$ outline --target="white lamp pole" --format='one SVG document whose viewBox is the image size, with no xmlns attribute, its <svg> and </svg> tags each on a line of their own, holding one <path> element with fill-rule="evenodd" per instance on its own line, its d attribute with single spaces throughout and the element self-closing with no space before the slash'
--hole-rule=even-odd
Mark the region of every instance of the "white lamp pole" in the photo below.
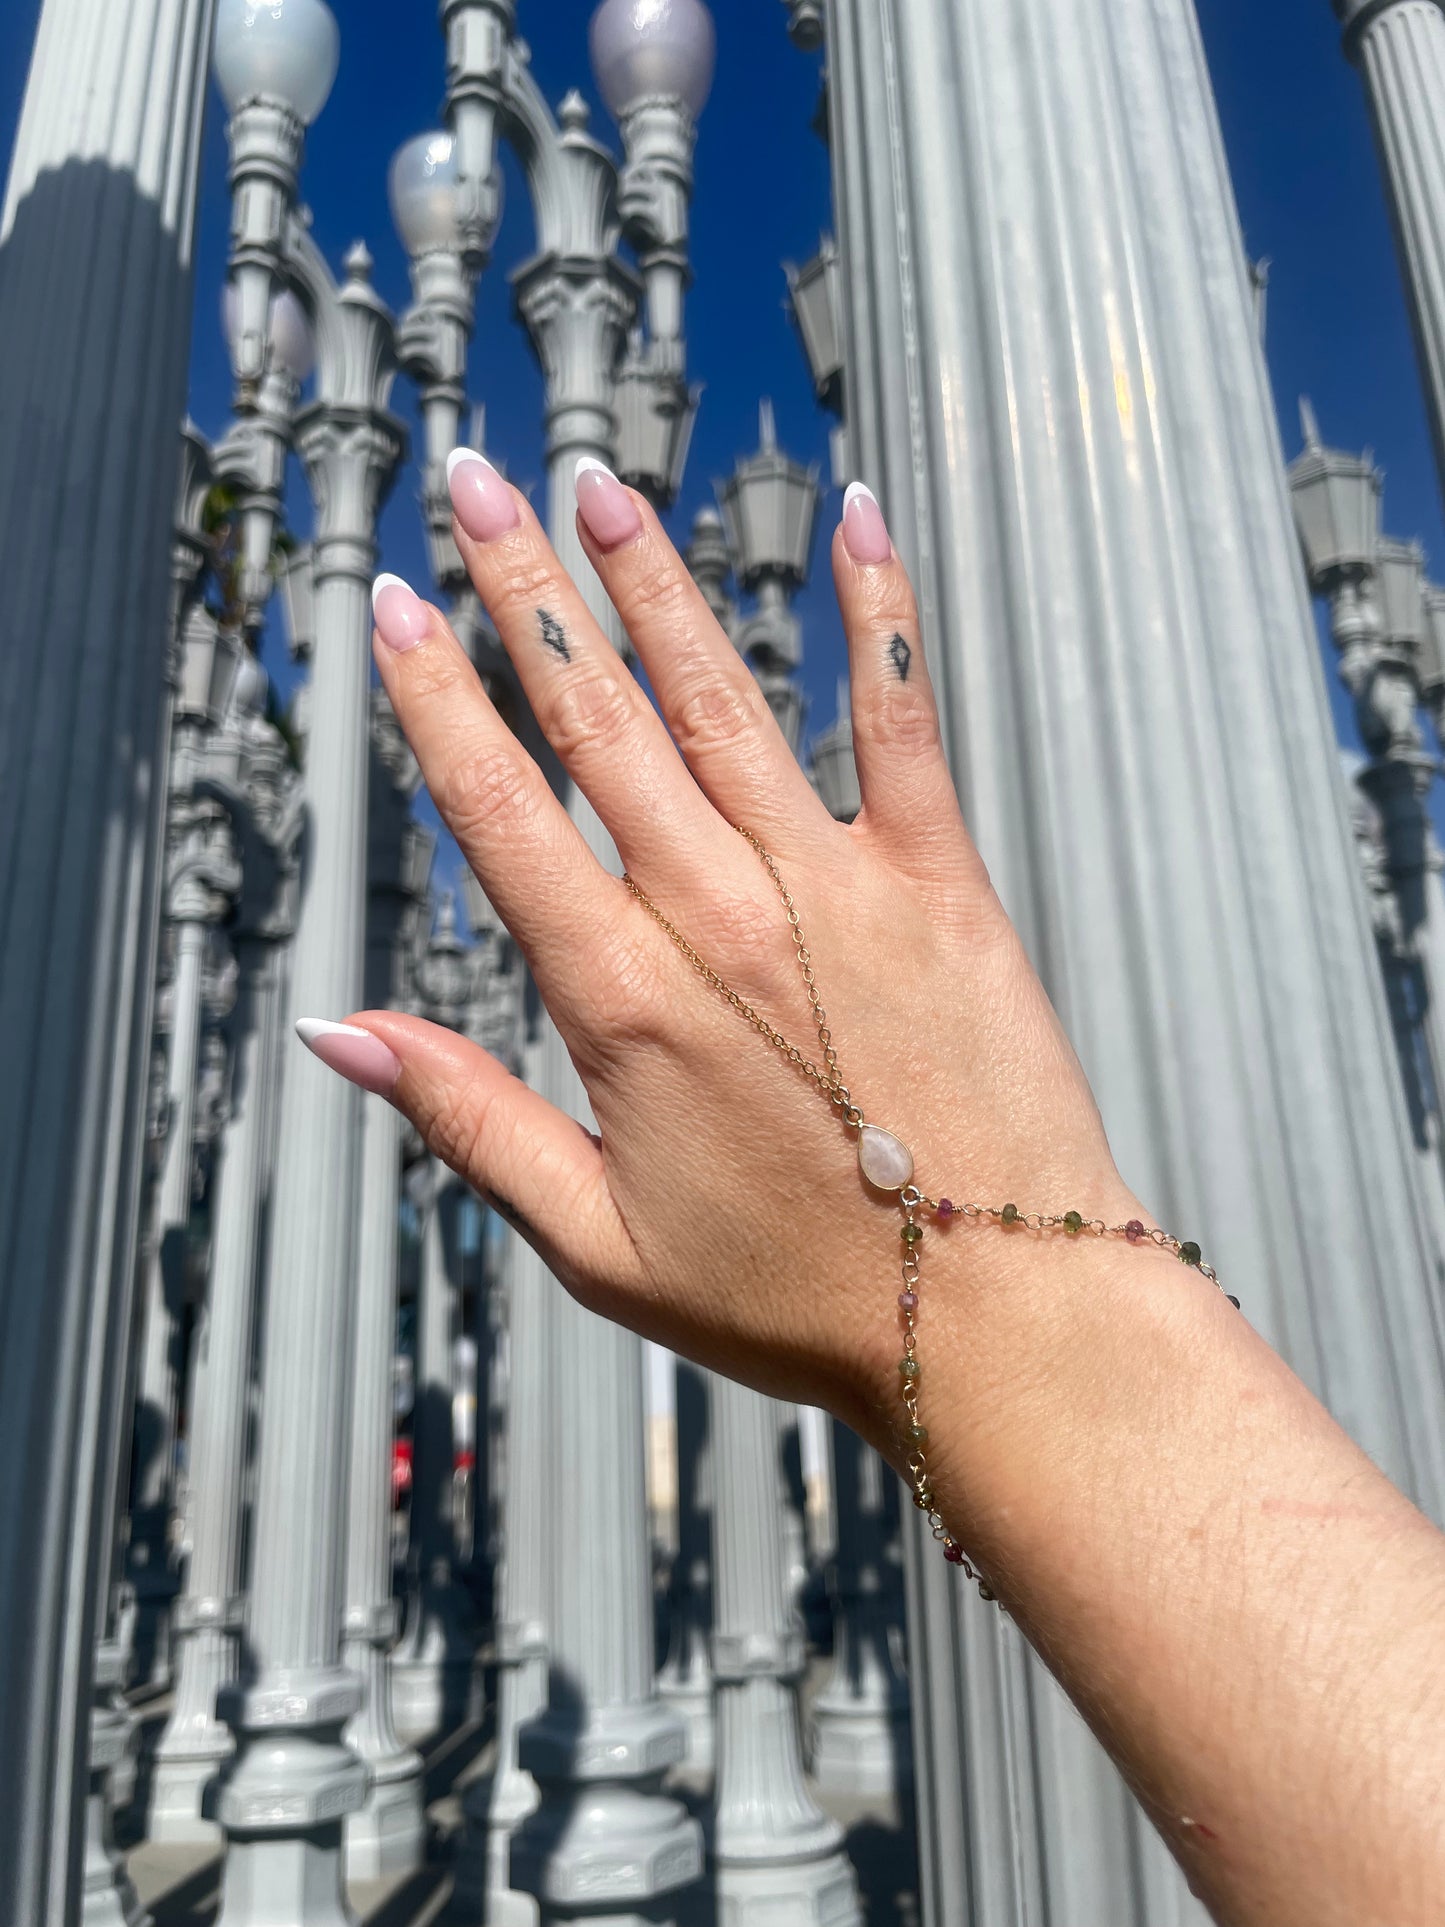
<svg viewBox="0 0 1445 1927">
<path fill-rule="evenodd" d="M 0 1456 L 8 1468 L 0 1520 L 0 1696 L 7 1735 L 0 1771 L 0 1856 L 8 1908 L 24 1922 L 71 1918 L 78 1906 L 88 1748 L 101 1778 L 124 1730 L 107 1703 L 120 1674 L 111 1648 L 90 1724 L 95 1642 L 105 1639 L 125 1360 L 131 1319 L 164 787 L 163 709 L 175 437 L 184 410 L 198 150 L 210 0 L 45 0 L 0 218 L 0 445 L 12 453 L 0 489 L 0 549 L 13 647 L 42 634 L 46 643 L 0 708 L 0 863 L 8 879 L 0 925 L 0 1013 L 13 1044 L 0 1097 L 0 1139 L 11 1148 L 0 1196 Z M 108 505 L 97 517 L 76 516 L 81 499 Z"/>
</svg>

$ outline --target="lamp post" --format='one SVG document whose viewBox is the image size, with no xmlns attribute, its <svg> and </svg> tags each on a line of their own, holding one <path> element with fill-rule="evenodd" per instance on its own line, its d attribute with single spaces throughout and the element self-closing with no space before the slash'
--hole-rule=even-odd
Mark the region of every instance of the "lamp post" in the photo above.
<svg viewBox="0 0 1445 1927">
<path fill-rule="evenodd" d="M 519 1733 L 519 1763 L 540 1784 L 541 1801 L 512 1836 L 511 1885 L 537 1897 L 544 1924 L 576 1920 L 603 1910 L 620 1922 L 671 1918 L 670 1896 L 701 1872 L 701 1844 L 695 1823 L 657 1790 L 663 1772 L 683 1755 L 682 1726 L 654 1698 L 643 1467 L 641 1346 L 636 1337 L 590 1315 L 550 1284 L 547 1299 L 553 1413 L 546 1449 L 554 1471 L 546 1491 L 562 1500 L 547 1607 L 551 1689 L 547 1706 Z M 530 332 L 547 384 L 548 525 L 559 555 L 604 625 L 615 634 L 615 617 L 576 535 L 573 477 L 579 456 L 617 464 L 614 374 L 636 304 L 637 280 L 618 258 L 613 163 L 586 131 L 586 106 L 569 95 L 554 123 L 514 48 L 508 93 L 512 136 L 523 155 L 537 217 L 537 252 L 513 280 L 517 307 Z M 663 377 L 681 379 L 679 218 L 686 213 L 679 168 L 642 165 L 660 150 L 662 121 L 671 121 L 671 152 L 690 154 L 693 117 L 707 95 L 712 65 L 712 22 L 697 0 L 650 8 L 608 0 L 594 18 L 593 49 L 603 92 L 634 139 L 638 170 L 623 176 L 621 199 L 645 244 L 644 275 Z M 529 1068 L 548 1098 L 585 1119 L 586 1096 L 553 1026 L 543 1023 Z M 616 853 L 586 801 L 571 793 L 568 805 L 593 850 L 612 868 Z M 528 1251 L 516 1252 L 518 1292 L 532 1288 Z M 578 1568 L 594 1574 L 604 1593 L 574 1583 Z M 656 197 L 656 217 L 644 231 L 641 202 Z"/>
<path fill-rule="evenodd" d="M 190 1427 L 191 1547 L 184 1592 L 175 1609 L 175 1700 L 156 1749 L 148 1824 L 149 1838 L 161 1844 L 196 1844 L 216 1839 L 217 1827 L 202 1815 L 203 1791 L 232 1750 L 231 1735 L 214 1711 L 217 1692 L 236 1673 L 242 1614 L 243 1493 L 261 1233 L 269 1186 L 282 1015 L 282 952 L 294 924 L 296 843 L 301 821 L 300 785 L 277 731 L 263 719 L 266 677 L 249 657 L 233 685 L 228 712 L 197 782 L 226 814 L 239 861 L 238 901 L 228 937 L 237 963 L 237 997 L 230 1021 L 229 1090 L 212 1187 L 212 1233 L 208 1307 L 203 1350 L 204 1396 L 193 1387 Z"/>
<path fill-rule="evenodd" d="M 421 1268 L 417 1300 L 416 1375 L 408 1599 L 402 1639 L 389 1658 L 393 1705 L 398 1730 L 413 1744 L 480 1716 L 481 1682 L 477 1669 L 475 1609 L 457 1575 L 452 1503 L 454 1456 L 453 1411 L 453 1345 L 458 1327 L 458 1292 L 455 1278 L 457 1181 L 437 1158 L 426 1158 L 415 1172 L 414 1195 L 422 1222 Z M 468 1007 L 472 975 L 470 954 L 456 930 L 455 900 L 449 892 L 441 900 L 436 923 L 416 962 L 415 987 L 420 1008 L 433 1021 L 460 1029 Z"/>
<path fill-rule="evenodd" d="M 1219 1259 L 1269 1282 L 1252 1316 L 1375 1459 L 1432 1513 L 1445 1506 L 1445 1375 L 1434 1307 L 1439 1235 L 1411 1142 L 1349 831 L 1238 221 L 1190 0 L 1079 0 L 1065 35 L 1041 36 L 1028 0 L 965 9 L 828 0 L 830 145 L 843 276 L 849 445 L 914 576 L 943 731 L 962 802 L 992 878 L 1081 1056 L 1126 1180 L 1157 1212 L 1193 1223 Z M 938 1570 L 922 1515 L 904 1508 L 911 1666 L 931 1684 L 912 1706 L 924 1919 L 929 1927 L 1025 1920 L 1063 1883 L 1075 1914 L 1125 1926 L 1189 1909 L 1180 1880 L 1107 1762 L 1011 1629 Z M 1068 157 L 1039 196 L 1039 157 L 1002 97 Z M 1083 874 L 1108 876 L 1109 915 L 1076 882 Z"/>
<path fill-rule="evenodd" d="M 342 1819 L 364 1799 L 365 1771 L 340 1738 L 361 1697 L 358 1679 L 340 1665 L 347 1440 L 344 1419 L 351 1356 L 354 1242 L 360 1175 L 360 1096 L 298 1050 L 290 1052 L 281 1096 L 268 1248 L 268 1282 L 246 1672 L 219 1700 L 237 1745 L 215 1791 L 213 1811 L 228 1835 L 221 1921 L 241 1927 L 281 1917 L 313 1927 L 347 1918 L 342 1892 Z M 260 14 L 245 0 L 222 0 L 216 71 L 231 110 L 234 260 L 240 310 L 235 358 L 239 406 L 247 407 L 269 361 L 270 295 L 289 284 L 312 315 L 317 345 L 316 399 L 296 416 L 295 436 L 318 510 L 312 557 L 314 635 L 306 744 L 307 819 L 302 858 L 303 885 L 291 963 L 290 1002 L 302 1013 L 356 1009 L 364 994 L 370 619 L 376 516 L 404 448 L 404 429 L 386 409 L 395 370 L 391 319 L 370 285 L 370 258 L 359 244 L 347 255 L 345 282 L 338 289 L 294 205 L 301 125 L 319 110 L 335 68 L 336 28 L 321 0 L 280 0 Z"/>
<path fill-rule="evenodd" d="M 47 639 L 0 713 L 0 847 L 8 881 L 0 937 L 0 1010 L 11 1044 L 0 1102 L 0 1137 L 11 1149 L 0 1198 L 0 1454 L 8 1470 L 0 1515 L 0 1696 L 7 1735 L 0 1771 L 0 1857 L 7 1905 L 21 1921 L 71 1918 L 82 1894 L 85 1810 L 123 1746 L 124 1723 L 108 1705 L 121 1673 L 107 1614 L 142 1161 L 164 792 L 168 573 L 176 429 L 183 412 L 191 310 L 191 261 L 210 0 L 145 0 L 79 21 L 71 0 L 43 4 L 0 217 L 1 442 L 11 452 L 0 524 L 9 634 Z M 77 517 L 81 497 L 124 506 L 124 513 Z"/>
<path fill-rule="evenodd" d="M 1373 122 L 1413 326 L 1441 482 L 1445 487 L 1445 158 L 1435 134 L 1445 114 L 1445 14 L 1435 0 L 1332 0 L 1343 30 L 1344 52 L 1361 73 Z"/>
<path fill-rule="evenodd" d="M 345 1863 L 349 1880 L 391 1878 L 421 1865 L 426 1837 L 422 1759 L 399 1739 L 393 1715 L 388 1652 L 395 1638 L 397 1617 L 392 1591 L 392 1468 L 400 1195 L 404 1124 L 395 1107 L 378 1103 L 364 1106 L 347 1512 L 343 1661 L 362 1678 L 365 1698 L 342 1735 L 367 1769 L 369 1782 L 363 1805 L 345 1822 Z M 372 691 L 365 1002 L 368 1008 L 415 1008 L 413 959 L 434 849 L 433 838 L 412 820 L 409 806 L 422 778 L 384 692 Z"/>
</svg>

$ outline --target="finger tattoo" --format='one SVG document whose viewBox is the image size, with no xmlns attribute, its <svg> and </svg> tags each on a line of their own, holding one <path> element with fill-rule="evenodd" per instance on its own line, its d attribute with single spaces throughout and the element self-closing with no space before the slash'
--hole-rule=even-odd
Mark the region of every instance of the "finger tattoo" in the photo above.
<svg viewBox="0 0 1445 1927">
<path fill-rule="evenodd" d="M 912 650 L 901 634 L 895 633 L 888 647 L 887 653 L 898 674 L 900 681 L 907 682 L 912 656 Z"/>
<path fill-rule="evenodd" d="M 570 663 L 571 659 L 570 647 L 561 622 L 548 611 L 539 608 L 536 612 L 540 623 L 542 643 L 563 661 Z"/>
</svg>

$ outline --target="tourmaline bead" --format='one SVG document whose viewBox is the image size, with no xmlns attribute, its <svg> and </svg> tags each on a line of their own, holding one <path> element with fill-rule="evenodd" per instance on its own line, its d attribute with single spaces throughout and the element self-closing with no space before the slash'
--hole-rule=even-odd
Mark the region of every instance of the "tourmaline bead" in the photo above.
<svg viewBox="0 0 1445 1927">
<path fill-rule="evenodd" d="M 922 1241 L 923 1233 L 922 1227 L 916 1223 L 909 1221 L 902 1226 L 901 1235 L 904 1243 L 910 1247 L 915 1246 Z"/>
<path fill-rule="evenodd" d="M 1182 1244 L 1179 1251 L 1180 1260 L 1187 1265 L 1196 1266 L 1201 1262 L 1202 1252 L 1200 1244 L 1190 1241 Z"/>
<path fill-rule="evenodd" d="M 949 1219 L 955 1212 L 955 1207 L 951 1200 L 947 1198 L 939 1199 L 936 1214 L 940 1219 Z"/>
<path fill-rule="evenodd" d="M 1007 1203 L 1002 1209 L 1000 1215 L 1002 1223 L 1010 1225 L 1018 1221 L 1020 1215 L 1017 1206 L 1012 1203 Z"/>
<path fill-rule="evenodd" d="M 1064 1226 L 1067 1232 L 1073 1235 L 1081 1231 L 1084 1222 L 1080 1213 L 1075 1210 L 1070 1210 L 1064 1217 Z"/>
<path fill-rule="evenodd" d="M 917 1311 L 919 1301 L 917 1295 L 909 1290 L 899 1294 L 898 1304 L 905 1313 L 911 1314 Z"/>
<path fill-rule="evenodd" d="M 929 1436 L 927 1428 L 921 1424 L 912 1424 L 907 1429 L 906 1435 L 910 1441 L 916 1444 L 922 1444 L 927 1442 Z"/>
<path fill-rule="evenodd" d="M 1242 1309 L 1240 1299 L 1232 1294 L 1226 1294 L 1230 1303 L 1235 1309 Z"/>
<path fill-rule="evenodd" d="M 920 1368 L 916 1360 L 911 1357 L 906 1357 L 900 1361 L 899 1367 L 901 1376 L 905 1381 L 916 1381 L 920 1375 Z"/>
<path fill-rule="evenodd" d="M 1135 1219 L 1128 1222 L 1125 1227 L 1125 1235 L 1128 1242 L 1135 1244 L 1142 1242 L 1146 1234 L 1146 1229 L 1141 1221 Z"/>
<path fill-rule="evenodd" d="M 964 1558 L 964 1553 L 962 1547 L 951 1539 L 945 1542 L 943 1550 L 945 1559 L 953 1565 L 962 1565 Z"/>
</svg>

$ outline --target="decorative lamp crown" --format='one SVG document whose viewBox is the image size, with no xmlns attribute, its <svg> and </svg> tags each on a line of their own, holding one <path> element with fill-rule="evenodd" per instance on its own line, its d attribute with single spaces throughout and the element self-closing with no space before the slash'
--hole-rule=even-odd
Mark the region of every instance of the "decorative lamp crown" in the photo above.
<svg viewBox="0 0 1445 1927">
<path fill-rule="evenodd" d="M 1356 456 L 1323 447 L 1314 413 L 1307 399 L 1300 402 L 1306 447 L 1287 472 L 1297 526 L 1312 587 L 1318 589 L 1340 575 L 1363 575 L 1373 567 L 1379 531 L 1383 479 L 1369 452 Z"/>
<path fill-rule="evenodd" d="M 339 62 L 339 28 L 326 0 L 220 0 L 216 19 L 213 64 L 218 86 L 231 114 L 251 100 L 263 97 L 280 101 L 306 126 L 316 121 L 332 90 Z"/>
<path fill-rule="evenodd" d="M 701 0 L 604 0 L 592 17 L 590 32 L 591 58 L 596 81 L 609 109 L 619 121 L 644 99 L 678 100 L 695 120 L 710 94 L 716 59 L 716 38 L 713 17 Z"/>
</svg>

